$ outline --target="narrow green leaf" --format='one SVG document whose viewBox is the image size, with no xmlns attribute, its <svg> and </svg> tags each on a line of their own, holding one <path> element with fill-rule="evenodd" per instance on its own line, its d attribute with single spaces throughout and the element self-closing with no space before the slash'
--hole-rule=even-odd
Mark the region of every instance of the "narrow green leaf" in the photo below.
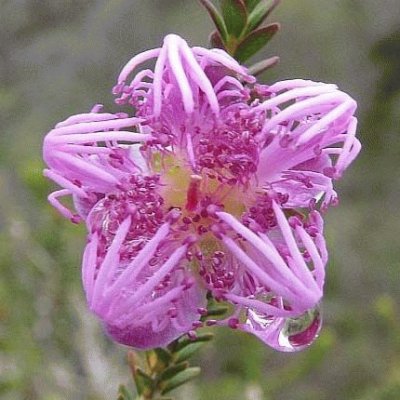
<svg viewBox="0 0 400 400">
<path fill-rule="evenodd" d="M 168 364 L 172 358 L 172 354 L 167 350 L 163 348 L 156 348 L 153 350 L 157 355 L 158 359 L 162 360 L 165 364 Z"/>
<path fill-rule="evenodd" d="M 216 30 L 213 32 L 212 32 L 209 38 L 209 41 L 212 47 L 214 48 L 218 48 L 223 49 L 225 50 L 225 46 L 221 37 L 218 31 Z"/>
<path fill-rule="evenodd" d="M 221 0 L 222 13 L 228 33 L 228 34 L 233 36 L 237 38 L 241 35 L 247 23 L 247 11 L 245 5 L 242 0 Z"/>
<path fill-rule="evenodd" d="M 214 5 L 210 0 L 200 0 L 201 3 L 206 9 L 213 21 L 217 29 L 220 34 L 224 42 L 228 39 L 228 35 L 227 28 L 224 21 L 222 17 L 219 13 L 217 9 Z"/>
<path fill-rule="evenodd" d="M 227 306 L 223 305 L 213 305 L 207 308 L 207 316 L 220 316 L 225 314 L 229 309 Z"/>
<path fill-rule="evenodd" d="M 238 46 L 234 55 L 235 59 L 242 63 L 259 51 L 263 47 L 267 44 L 270 39 L 276 34 L 280 27 L 279 23 L 275 23 L 267 26 L 254 31 L 247 36 Z"/>
<path fill-rule="evenodd" d="M 200 367 L 191 367 L 193 368 L 188 368 L 185 370 L 176 375 L 166 383 L 165 387 L 162 389 L 161 394 L 163 395 L 178 387 L 199 375 L 200 371 Z"/>
<path fill-rule="evenodd" d="M 154 383 L 151 377 L 144 372 L 144 371 L 139 368 L 135 368 L 134 379 L 136 386 L 137 391 L 139 395 L 143 395 L 144 397 L 148 396 L 152 394 L 154 389 Z"/>
<path fill-rule="evenodd" d="M 248 18 L 248 24 L 246 28 L 246 33 L 249 33 L 258 28 L 278 4 L 280 0 L 262 0 L 251 12 Z"/>
<path fill-rule="evenodd" d="M 167 368 L 160 374 L 159 379 L 160 382 L 166 381 L 170 379 L 177 374 L 186 369 L 190 366 L 188 362 L 184 362 L 174 365 L 173 365 Z"/>
<path fill-rule="evenodd" d="M 204 333 L 200 334 L 197 334 L 197 336 L 195 339 L 191 339 L 187 337 L 180 339 L 175 348 L 174 351 L 177 352 L 189 345 L 191 345 L 195 343 L 201 343 L 206 342 L 211 340 L 214 336 L 212 333 Z"/>
<path fill-rule="evenodd" d="M 168 350 L 161 348 L 156 348 L 145 352 L 148 364 L 151 370 L 154 371 L 158 372 L 166 368 L 171 360 L 172 359 L 172 355 Z"/>
<path fill-rule="evenodd" d="M 271 68 L 276 65 L 279 61 L 279 57 L 275 56 L 263 60 L 259 62 L 258 62 L 250 67 L 249 68 L 249 73 L 252 75 L 256 76 L 264 72 L 268 69 Z"/>
<path fill-rule="evenodd" d="M 260 1 L 263 1 L 261 0 L 245 0 L 245 4 L 248 11 L 251 12 L 257 5 Z"/>
<path fill-rule="evenodd" d="M 199 342 L 200 343 L 193 343 L 189 345 L 188 345 L 179 351 L 175 354 L 175 361 L 176 363 L 180 363 L 189 359 L 190 358 L 202 347 L 203 343 Z"/>
<path fill-rule="evenodd" d="M 117 400 L 133 400 L 133 398 L 131 394 L 129 392 L 124 385 L 120 385 L 118 391 L 118 396 Z"/>
</svg>

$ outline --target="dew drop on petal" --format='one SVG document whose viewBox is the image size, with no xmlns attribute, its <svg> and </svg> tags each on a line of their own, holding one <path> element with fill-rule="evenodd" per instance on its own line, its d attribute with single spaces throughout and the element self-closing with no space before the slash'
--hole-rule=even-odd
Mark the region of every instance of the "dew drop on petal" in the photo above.
<svg viewBox="0 0 400 400">
<path fill-rule="evenodd" d="M 322 323 L 321 307 L 317 306 L 307 311 L 303 314 L 297 317 L 289 318 L 276 317 L 263 315 L 252 309 L 248 309 L 248 315 L 246 323 L 248 331 L 252 333 L 268 345 L 276 350 L 284 352 L 294 352 L 302 350 L 310 345 L 318 336 Z"/>
</svg>

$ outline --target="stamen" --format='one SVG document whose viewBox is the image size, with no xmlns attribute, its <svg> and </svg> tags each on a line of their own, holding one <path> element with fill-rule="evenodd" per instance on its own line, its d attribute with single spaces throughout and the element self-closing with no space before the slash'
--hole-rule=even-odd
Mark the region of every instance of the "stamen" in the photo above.
<svg viewBox="0 0 400 400">
<path fill-rule="evenodd" d="M 86 295 L 90 308 L 92 303 L 91 301 L 95 282 L 95 275 L 97 263 L 96 262 L 97 257 L 98 241 L 98 236 L 95 232 L 91 237 L 91 241 L 87 245 L 83 256 L 82 269 L 82 279 L 86 294 Z"/>
<path fill-rule="evenodd" d="M 226 223 L 244 238 L 267 259 L 276 270 L 276 273 L 286 280 L 286 284 L 290 287 L 294 286 L 297 291 L 302 291 L 304 294 L 304 299 L 309 299 L 314 305 L 321 298 L 321 292 L 320 288 L 316 287 L 316 292 L 310 290 L 299 278 L 296 274 L 294 274 L 276 250 L 275 247 L 271 247 L 258 236 L 243 225 L 232 216 L 224 212 L 218 212 L 217 215 Z M 311 286 L 315 287 L 316 283 L 312 280 Z"/>
<path fill-rule="evenodd" d="M 80 216 L 76 214 L 73 214 L 68 208 L 61 204 L 61 202 L 57 199 L 60 197 L 71 195 L 71 191 L 67 189 L 63 189 L 54 192 L 49 195 L 48 198 L 49 203 L 59 211 L 62 215 L 71 220 L 71 222 L 75 223 L 79 223 L 81 220 Z"/>
<path fill-rule="evenodd" d="M 125 66 L 122 70 L 118 78 L 118 84 L 124 83 L 126 80 L 128 76 L 137 66 L 150 59 L 155 58 L 160 54 L 161 48 L 156 48 L 158 49 L 153 49 L 145 51 L 133 57 Z"/>
<path fill-rule="evenodd" d="M 122 286 L 127 284 L 129 282 L 134 282 L 135 280 L 146 264 L 155 253 L 162 239 L 166 237 L 169 232 L 170 227 L 168 223 L 162 225 L 155 235 L 152 238 L 125 269 L 124 271 L 107 291 L 107 295 L 111 296 L 116 294 L 120 290 Z"/>
<path fill-rule="evenodd" d="M 279 317 L 289 317 L 297 314 L 294 312 L 265 303 L 259 300 L 246 298 L 247 297 L 239 296 L 228 292 L 225 296 L 228 300 L 244 306 L 253 308 L 259 312 L 268 315 Z"/>
<path fill-rule="evenodd" d="M 193 94 L 179 54 L 180 47 L 186 45 L 186 43 L 182 44 L 179 38 L 175 35 L 168 35 L 164 40 L 167 49 L 168 59 L 171 65 L 171 71 L 175 76 L 177 83 L 181 93 L 184 108 L 186 113 L 189 114 L 193 113 L 194 109 L 194 103 Z"/>
<path fill-rule="evenodd" d="M 139 326 L 149 321 L 153 318 L 152 313 L 161 307 L 171 304 L 175 300 L 182 294 L 183 289 L 182 285 L 171 289 L 163 295 L 157 298 L 151 302 L 140 306 L 135 308 L 133 312 L 135 316 L 135 320 L 133 322 L 134 325 Z M 176 318 L 177 314 L 177 309 L 169 309 L 166 314 L 172 318 Z M 170 310 L 175 310 L 171 312 Z"/>
<path fill-rule="evenodd" d="M 116 269 L 120 261 L 119 256 L 120 248 L 128 233 L 132 219 L 128 216 L 119 227 L 103 261 L 100 266 L 99 271 L 94 286 L 93 296 L 90 300 L 94 307 L 101 307 L 102 303 L 101 298 L 104 294 L 107 286 L 113 277 Z"/>
<path fill-rule="evenodd" d="M 43 170 L 43 174 L 46 178 L 47 177 L 66 189 L 70 191 L 70 193 L 73 193 L 80 197 L 84 198 L 88 197 L 88 196 L 85 191 L 75 184 L 53 170 L 47 169 Z"/>
<path fill-rule="evenodd" d="M 290 302 L 294 304 L 302 304 L 304 299 L 308 298 L 307 293 L 302 286 L 295 286 L 295 291 L 290 288 L 295 285 L 295 281 L 289 282 L 279 275 L 276 271 L 268 271 L 264 270 L 257 264 L 242 250 L 235 243 L 231 238 L 224 237 L 223 241 L 232 252 L 255 277 L 257 277 L 264 286 L 269 288 L 276 294 L 283 297 Z M 309 304 L 308 302 L 303 305 L 304 310 L 308 308 Z M 272 265 L 267 269 L 274 269 Z"/>
<path fill-rule="evenodd" d="M 168 273 L 173 269 L 182 258 L 187 250 L 187 246 L 182 246 L 177 248 L 163 265 L 143 284 L 139 287 L 129 299 L 120 307 L 114 311 L 122 315 L 128 311 L 132 307 L 141 299 L 148 295 L 155 287 L 165 276 Z"/>
</svg>

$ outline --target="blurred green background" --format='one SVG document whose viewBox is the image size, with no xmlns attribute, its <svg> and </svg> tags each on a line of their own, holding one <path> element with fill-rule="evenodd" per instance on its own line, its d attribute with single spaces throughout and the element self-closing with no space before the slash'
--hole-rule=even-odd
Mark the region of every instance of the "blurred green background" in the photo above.
<svg viewBox="0 0 400 400">
<path fill-rule="evenodd" d="M 72 114 L 88 110 L 98 101 L 115 111 L 110 90 L 121 67 L 134 54 L 145 49 L 158 46 L 166 33 L 175 32 L 184 36 L 194 45 L 206 45 L 211 24 L 206 14 L 195 0 L 7 0 L 0 2 L 0 221 L 0 398 L 5 400 L 114 399 L 119 383 L 128 383 L 130 378 L 125 359 L 126 349 L 110 342 L 104 337 L 98 323 L 87 312 L 80 284 L 80 261 L 84 240 L 84 230 L 63 220 L 45 201 L 52 186 L 42 178 L 41 144 L 44 134 L 57 122 Z M 265 347 L 256 339 L 245 334 L 221 329 L 213 343 L 207 345 L 196 361 L 204 368 L 201 378 L 176 393 L 178 399 L 215 400 L 337 400 L 400 400 L 400 122 L 400 0 L 283 0 L 271 19 L 282 23 L 282 29 L 261 56 L 280 55 L 281 64 L 262 78 L 267 82 L 295 77 L 334 82 L 359 101 L 360 137 L 364 147 L 361 156 L 338 184 L 342 204 L 328 213 L 326 228 L 330 252 L 324 307 L 325 323 L 321 336 L 311 348 L 299 354 L 279 354 Z"/>
</svg>

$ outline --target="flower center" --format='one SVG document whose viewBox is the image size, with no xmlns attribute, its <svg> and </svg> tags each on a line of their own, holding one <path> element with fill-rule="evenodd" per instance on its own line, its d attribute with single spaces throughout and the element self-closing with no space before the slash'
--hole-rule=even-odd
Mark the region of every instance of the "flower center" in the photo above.
<svg viewBox="0 0 400 400">
<path fill-rule="evenodd" d="M 203 170 L 199 173 L 193 173 L 192 168 L 180 157 L 175 155 L 165 157 L 164 162 L 164 167 L 160 177 L 161 189 L 161 195 L 165 201 L 166 210 L 174 208 L 180 210 L 182 214 L 182 221 L 187 225 L 192 224 L 191 231 L 200 234 L 205 225 L 209 225 L 215 222 L 210 217 L 220 208 L 239 218 L 245 210 L 245 205 L 249 200 L 250 195 L 246 188 L 237 184 L 229 184 L 226 182 L 221 182 L 210 174 L 208 170 Z"/>
</svg>

